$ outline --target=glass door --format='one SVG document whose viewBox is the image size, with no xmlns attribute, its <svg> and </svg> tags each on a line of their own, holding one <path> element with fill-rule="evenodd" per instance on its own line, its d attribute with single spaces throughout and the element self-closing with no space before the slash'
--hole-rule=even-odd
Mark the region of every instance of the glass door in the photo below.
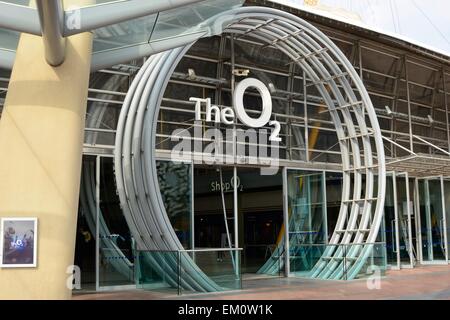
<svg viewBox="0 0 450 320">
<path fill-rule="evenodd" d="M 386 180 L 386 194 L 384 210 L 384 219 L 382 225 L 382 239 L 386 244 L 386 249 L 387 265 L 392 269 L 399 269 L 400 265 L 399 261 L 400 261 L 398 236 L 397 203 L 397 195 L 394 191 L 394 181 L 395 173 L 391 172 L 392 173 L 387 173 Z"/>
<path fill-rule="evenodd" d="M 418 216 L 419 220 L 418 226 L 420 235 L 421 262 L 424 264 L 439 264 L 448 262 L 447 251 L 447 236 L 445 231 L 446 225 L 444 190 L 444 181 L 442 177 L 430 178 L 422 179 L 418 181 L 420 212 Z"/>
<path fill-rule="evenodd" d="M 234 185 L 239 185 L 239 180 L 236 179 L 236 169 L 233 167 L 194 166 L 194 184 L 193 188 L 194 194 L 194 223 L 195 227 L 194 232 L 195 244 L 194 248 L 197 250 L 212 250 L 207 254 L 198 254 L 197 251 L 193 257 L 199 268 L 213 278 L 218 278 L 225 268 L 231 268 L 236 273 L 240 272 L 240 259 L 239 255 L 235 255 L 224 249 L 231 249 L 239 247 L 236 213 L 236 200 L 237 190 Z"/>
<path fill-rule="evenodd" d="M 411 193 L 413 189 L 412 185 L 407 173 L 400 173 L 392 172 L 387 174 L 386 179 L 386 195 L 384 211 L 384 219 L 382 227 L 383 233 L 383 240 L 386 244 L 386 250 L 387 264 L 391 269 L 410 268 L 414 265 L 416 254 L 412 243 L 412 228 L 413 204 L 411 200 L 413 198 Z"/>
<path fill-rule="evenodd" d="M 445 179 L 444 182 L 444 189 L 445 209 L 445 213 L 446 211 L 445 217 L 446 221 L 445 226 L 445 235 L 447 247 L 447 260 L 449 260 L 450 258 L 450 254 L 448 250 L 450 235 L 450 179 Z"/>
<path fill-rule="evenodd" d="M 120 201 L 116 192 L 113 165 L 113 157 L 93 155 L 84 157 L 81 176 L 79 216 L 78 220 L 75 263 L 79 268 L 81 272 L 82 289 L 91 290 L 105 290 L 122 289 L 126 287 L 135 288 L 134 271 L 134 243 L 120 207 Z"/>
<path fill-rule="evenodd" d="M 328 243 L 327 216 L 325 174 L 324 172 L 309 172 L 294 170 L 287 170 L 287 205 L 288 213 L 289 255 L 290 264 L 289 268 L 291 273 L 301 274 L 303 273 L 307 274 L 311 269 L 316 264 L 322 253 L 323 248 L 317 245 Z"/>
<path fill-rule="evenodd" d="M 413 246 L 412 235 L 412 218 L 413 214 L 412 189 L 412 184 L 407 173 L 399 173 L 395 175 L 394 186 L 396 190 L 396 210 L 397 214 L 396 221 L 397 226 L 398 248 L 397 246 L 399 263 L 402 268 L 412 268 L 414 264 L 416 254 Z"/>
<path fill-rule="evenodd" d="M 97 243 L 97 290 L 107 290 L 122 289 L 125 287 L 135 288 L 134 263 L 134 242 L 120 206 L 120 201 L 116 191 L 114 179 L 113 161 L 113 157 L 103 157 L 97 156 L 96 196 L 97 200 Z"/>
<path fill-rule="evenodd" d="M 275 175 L 261 175 L 261 168 L 241 167 L 237 167 L 237 196 L 238 218 L 238 241 L 241 248 L 243 248 L 242 257 L 242 269 L 247 279 L 253 279 L 263 275 L 278 276 L 282 274 L 283 268 L 283 257 L 284 249 L 283 234 L 283 211 L 282 176 L 281 172 Z"/>
</svg>

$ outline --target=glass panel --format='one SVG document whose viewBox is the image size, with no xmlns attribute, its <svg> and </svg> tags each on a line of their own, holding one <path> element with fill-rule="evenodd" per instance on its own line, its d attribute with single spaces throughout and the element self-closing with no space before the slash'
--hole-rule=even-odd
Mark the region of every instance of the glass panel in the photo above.
<svg viewBox="0 0 450 320">
<path fill-rule="evenodd" d="M 235 290 L 242 289 L 242 284 L 240 262 L 240 250 L 208 249 L 207 250 L 171 251 L 139 251 L 136 271 L 136 280 L 139 288 L 150 290 L 158 289 L 177 290 L 178 294 L 198 292 L 186 280 L 187 273 L 185 268 L 192 268 L 192 262 L 193 260 L 199 269 L 193 272 L 202 273 L 212 281 L 211 285 L 216 286 L 218 291 Z M 217 256 L 221 257 L 220 263 L 217 263 Z"/>
<path fill-rule="evenodd" d="M 289 237 L 291 242 L 293 241 L 297 244 L 313 244 L 324 243 L 327 241 L 326 222 L 326 206 L 324 202 L 324 174 L 315 172 L 295 171 L 288 170 L 288 201 L 289 223 Z"/>
<path fill-rule="evenodd" d="M 411 263 L 411 259 L 410 255 L 413 254 L 410 249 L 410 237 L 409 226 L 411 222 L 408 213 L 408 197 L 406 187 L 406 177 L 397 176 L 396 180 L 397 194 L 397 203 L 398 221 L 398 225 L 399 239 L 400 241 L 398 250 L 400 251 L 400 260 L 402 263 L 409 264 Z M 409 198 L 409 213 L 412 214 L 413 210 L 413 202 Z"/>
<path fill-rule="evenodd" d="M 382 228 L 384 232 L 384 241 L 386 242 L 387 256 L 387 261 L 389 265 L 397 266 L 397 250 L 398 250 L 396 242 L 395 214 L 394 194 L 393 185 L 393 176 L 389 174 L 386 178 L 386 194 L 384 210 L 384 225 Z"/>
<path fill-rule="evenodd" d="M 200 269 L 215 283 L 219 286 L 221 291 L 234 290 L 242 289 L 240 260 L 241 262 L 240 251 L 216 250 L 212 249 L 211 251 L 201 251 L 189 252 L 187 253 L 195 262 Z M 183 252 L 181 254 L 181 260 L 187 259 Z M 189 293 L 187 289 L 182 289 L 181 293 Z M 217 261 L 217 257 L 220 257 L 220 261 Z M 181 271 L 182 276 L 183 278 L 183 271 Z"/>
<path fill-rule="evenodd" d="M 428 197 L 426 193 L 425 182 L 423 179 L 418 181 L 419 190 L 420 222 L 419 229 L 421 237 L 421 247 L 422 257 L 423 261 L 428 261 L 432 260 L 432 248 L 430 245 L 429 235 L 427 231 L 428 220 L 427 207 L 427 202 L 426 198 Z"/>
<path fill-rule="evenodd" d="M 148 42 L 151 33 L 155 25 L 157 14 L 146 16 L 101 28 L 94 30 L 94 35 L 93 52 L 98 52 L 132 45 L 136 45 Z"/>
<path fill-rule="evenodd" d="M 159 15 L 157 23 L 153 32 L 152 31 L 150 42 L 189 33 L 201 30 L 196 27 L 209 18 L 220 13 L 228 10 L 234 7 L 239 6 L 245 1 L 241 0 L 230 0 L 226 1 L 220 0 L 210 0 L 191 5 L 162 12 Z"/>
<path fill-rule="evenodd" d="M 168 217 L 177 235 L 179 240 L 185 249 L 192 249 L 192 227 L 191 223 L 192 213 L 192 183 L 191 164 L 175 163 L 171 161 L 157 161 L 157 170 L 160 189 Z"/>
<path fill-rule="evenodd" d="M 412 242 L 412 246 L 411 250 L 413 259 L 413 265 L 415 265 L 418 259 L 418 254 L 417 250 L 418 246 L 418 235 L 416 227 L 417 223 L 416 219 L 417 219 L 415 212 L 416 208 L 415 207 L 415 179 L 411 178 L 409 178 L 409 193 L 410 201 L 412 201 L 412 205 L 410 208 L 410 216 L 411 234 L 410 234 Z"/>
<path fill-rule="evenodd" d="M 446 223 L 447 241 L 447 249 L 450 245 L 450 181 L 446 180 L 444 182 L 444 195 L 445 199 L 446 219 Z M 450 259 L 450 255 L 447 250 L 447 258 Z"/>
<path fill-rule="evenodd" d="M 259 79 L 259 73 L 264 73 L 265 76 L 268 77 L 267 81 L 276 84 L 277 88 L 284 89 L 288 88 L 287 82 L 287 77 L 276 74 L 272 74 L 264 72 L 260 69 L 267 70 L 277 70 L 285 73 L 289 73 L 289 65 L 290 59 L 285 53 L 273 47 L 266 47 L 259 50 L 255 49 L 255 44 L 241 41 L 235 41 L 234 47 L 235 53 L 236 64 L 254 67 L 257 67 L 250 72 Z M 227 47 L 227 55 L 231 54 L 231 48 Z M 278 108 L 274 105 L 274 111 Z M 273 103 L 277 104 L 276 99 Z"/>
<path fill-rule="evenodd" d="M 239 247 L 243 248 L 242 261 L 244 273 L 251 274 L 279 275 L 282 269 L 282 259 L 284 247 L 282 231 L 283 218 L 282 183 L 281 173 L 271 176 L 261 176 L 260 169 L 246 168 L 239 168 L 237 172 L 238 212 L 238 222 L 234 218 L 234 186 L 233 169 L 222 167 L 222 185 L 220 179 L 220 173 L 219 169 L 196 167 L 194 184 L 195 194 L 195 243 L 197 249 L 206 248 L 229 248 L 229 238 L 234 242 L 235 222 L 238 226 L 238 239 Z M 219 266 L 223 261 L 222 252 L 217 252 L 216 262 Z M 225 220 L 222 199 L 222 189 L 225 203 L 226 221 Z M 229 236 L 224 224 L 228 224 Z"/>
<path fill-rule="evenodd" d="M 373 275 L 384 276 L 386 269 L 386 252 L 385 243 L 375 243 L 373 244 L 329 245 L 325 244 L 312 244 L 294 245 L 291 249 L 291 258 L 290 262 L 291 272 L 297 276 L 304 277 L 311 277 L 313 269 L 320 260 L 325 261 L 329 261 L 332 259 L 338 263 L 334 265 L 332 270 L 323 269 L 322 273 L 328 273 L 328 279 L 349 280 L 366 278 Z M 357 259 L 362 256 L 368 257 L 363 260 Z M 328 256 L 323 256 L 325 252 Z"/>
<path fill-rule="evenodd" d="M 363 250 L 368 250 L 368 258 L 364 262 L 362 266 L 358 266 L 359 270 L 358 274 L 352 279 L 362 279 L 370 277 L 378 276 L 380 277 L 385 275 L 386 271 L 386 249 L 384 243 L 374 243 L 376 244 L 362 245 L 349 245 L 346 250 L 347 254 L 346 259 L 348 264 L 352 265 L 351 263 L 354 257 L 352 254 L 352 250 L 354 250 L 360 254 L 361 254 Z M 347 273 L 352 270 L 348 267 Z"/>
<path fill-rule="evenodd" d="M 441 181 L 439 180 L 428 180 L 429 190 L 429 219 L 427 219 L 427 229 L 428 239 L 430 240 L 429 245 L 433 246 L 432 247 L 433 253 L 433 260 L 445 260 L 445 244 L 443 230 L 444 217 L 443 214 L 442 202 Z"/>
<path fill-rule="evenodd" d="M 102 157 L 100 161 L 100 200 L 99 225 L 99 286 L 102 287 L 134 284 L 134 261 L 133 240 L 122 212 L 115 185 L 113 165 L 113 159 Z"/>
<path fill-rule="evenodd" d="M 81 290 L 95 290 L 96 278 L 95 265 L 96 267 L 96 241 L 95 237 L 96 233 L 96 208 L 95 185 L 96 157 L 92 156 L 85 156 L 83 159 L 80 192 L 80 198 L 78 215 L 76 241 L 75 256 L 75 260 L 74 264 L 80 268 L 81 274 Z"/>
<path fill-rule="evenodd" d="M 218 169 L 194 167 L 194 185 L 195 197 L 194 201 L 195 223 L 195 248 L 224 248 L 229 246 L 225 223 L 224 211 L 221 194 L 221 188 L 224 192 L 225 209 L 229 233 L 229 237 L 233 243 L 234 221 L 233 217 L 234 207 L 232 182 L 233 172 L 232 168 L 222 168 L 222 174 L 223 186 L 221 186 L 220 179 L 220 173 Z"/>
<path fill-rule="evenodd" d="M 327 215 L 327 229 L 328 233 L 327 238 L 329 238 L 333 232 L 336 226 L 340 210 L 342 198 L 342 191 L 343 177 L 342 173 L 334 172 L 326 172 L 326 195 L 327 209 L 326 207 Z"/>
<path fill-rule="evenodd" d="M 194 4 L 161 12 L 158 14 L 153 14 L 119 23 L 94 30 L 94 42 L 93 51 L 97 52 L 142 44 L 146 43 L 179 36 L 200 31 L 199 25 L 213 16 L 242 4 L 244 0 L 231 0 L 227 1 L 215 0 L 210 0 Z"/>
<path fill-rule="evenodd" d="M 137 254 L 136 269 L 136 279 L 137 287 L 141 289 L 148 290 L 162 289 L 163 288 L 169 290 L 178 290 L 179 274 L 179 265 L 178 263 L 179 255 L 177 251 L 141 251 Z"/>
<path fill-rule="evenodd" d="M 295 275 L 301 277 L 309 277 L 313 267 L 317 264 L 327 248 L 326 245 L 303 244 L 299 245 L 294 244 L 290 244 L 290 272 Z M 334 246 L 327 246 L 330 248 L 337 248 Z"/>
<path fill-rule="evenodd" d="M 90 6 L 94 5 L 103 4 L 111 2 L 119 2 L 116 0 L 90 0 Z M 118 0 L 124 2 L 129 1 L 127 0 Z"/>
<path fill-rule="evenodd" d="M 310 271 L 323 253 L 324 247 L 320 246 L 307 246 L 307 244 L 312 245 L 325 243 L 328 241 L 327 222 L 327 213 L 325 199 L 325 174 L 321 172 L 309 172 L 293 170 L 289 170 L 287 174 L 288 194 L 289 234 L 290 256 L 290 269 L 292 273 L 303 272 Z"/>
<path fill-rule="evenodd" d="M 284 250 L 283 232 L 281 232 L 283 224 L 283 205 L 282 182 L 281 172 L 275 175 L 265 176 L 261 176 L 261 170 L 256 168 L 238 168 L 237 172 L 238 180 L 238 195 L 239 247 L 243 247 L 242 260 L 242 269 L 244 274 L 254 273 L 278 276 L 282 270 L 282 261 L 281 257 Z"/>
<path fill-rule="evenodd" d="M 441 180 L 431 179 L 429 180 L 419 181 L 420 198 L 420 228 L 422 240 L 422 253 L 424 262 L 445 261 L 446 257 L 446 249 L 444 231 L 444 222 L 445 224 L 444 214 L 442 206 L 442 199 Z"/>
</svg>

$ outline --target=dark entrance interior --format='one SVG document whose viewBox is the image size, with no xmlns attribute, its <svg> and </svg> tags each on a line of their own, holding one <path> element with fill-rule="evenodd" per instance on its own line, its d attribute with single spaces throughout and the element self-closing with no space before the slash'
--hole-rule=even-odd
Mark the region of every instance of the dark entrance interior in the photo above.
<svg viewBox="0 0 450 320">
<path fill-rule="evenodd" d="M 238 247 L 243 248 L 242 255 L 242 273 L 256 273 L 271 256 L 276 247 L 283 221 L 282 180 L 281 173 L 271 176 L 262 176 L 258 168 L 237 168 L 237 201 L 238 219 L 237 223 L 238 235 Z M 222 184 L 220 180 L 220 170 L 216 168 L 199 167 L 194 169 L 195 248 L 228 248 L 228 237 L 226 233 L 224 210 L 221 192 L 223 187 L 226 218 L 232 244 L 234 245 L 234 232 L 235 228 L 234 209 L 234 176 L 232 167 L 222 167 Z M 221 255 L 217 254 L 217 263 L 221 263 Z"/>
</svg>

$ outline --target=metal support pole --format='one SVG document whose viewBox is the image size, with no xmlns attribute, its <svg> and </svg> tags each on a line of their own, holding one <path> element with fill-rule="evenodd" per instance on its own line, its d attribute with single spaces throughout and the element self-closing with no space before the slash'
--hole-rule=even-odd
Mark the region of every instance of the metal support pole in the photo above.
<svg viewBox="0 0 450 320">
<path fill-rule="evenodd" d="M 239 248 L 239 239 L 238 234 L 239 236 L 238 214 L 238 187 L 237 183 L 238 177 L 237 172 L 237 168 L 235 165 L 233 168 L 233 175 L 234 179 L 233 183 L 233 187 L 234 211 L 233 209 L 234 215 L 234 248 Z M 234 252 L 235 256 L 235 273 L 237 277 L 240 277 L 241 270 L 240 265 L 241 267 L 240 261 L 241 257 L 239 253 L 236 251 Z M 233 255 L 233 252 L 229 252 L 232 253 Z"/>
<path fill-rule="evenodd" d="M 309 138 L 309 129 L 308 116 L 307 95 L 306 74 L 304 70 L 303 72 L 303 93 L 304 101 L 303 99 L 304 107 L 304 112 L 305 132 L 305 144 L 306 162 L 310 162 Z"/>
<path fill-rule="evenodd" d="M 404 60 L 404 64 L 405 74 L 407 94 L 408 108 L 408 117 L 410 140 L 410 149 L 413 153 L 414 152 L 413 141 L 412 119 L 411 114 L 411 103 L 410 94 L 409 77 L 407 63 L 407 59 L 405 55 Z"/>
<path fill-rule="evenodd" d="M 231 61 L 231 95 L 233 100 L 232 103 L 233 107 L 237 104 L 234 100 L 234 94 L 236 82 L 235 71 L 235 53 L 234 40 L 234 36 L 231 36 L 230 39 Z M 236 124 L 237 120 L 236 118 L 233 124 L 233 159 L 235 165 L 237 162 L 237 141 Z M 236 220 L 235 223 L 237 223 Z"/>
<path fill-rule="evenodd" d="M 293 134 L 291 119 L 287 117 L 286 122 L 286 144 L 287 156 L 286 156 L 289 160 L 293 160 L 292 149 L 292 132 Z M 294 93 L 295 72 L 295 64 L 291 64 L 289 68 L 288 82 L 287 87 L 287 91 L 291 93 Z M 293 102 L 294 98 L 291 96 L 289 96 L 287 105 L 286 110 L 286 114 L 289 115 L 293 115 Z"/>
<path fill-rule="evenodd" d="M 400 269 L 401 265 L 400 248 L 399 229 L 398 220 L 399 222 L 398 207 L 398 198 L 396 178 L 397 178 L 396 173 L 397 172 L 393 172 L 392 176 L 393 180 L 393 185 L 394 207 L 394 218 L 395 216 L 394 225 L 394 230 L 391 231 L 395 233 L 395 241 L 396 251 L 395 251 L 397 258 L 397 268 Z"/>
<path fill-rule="evenodd" d="M 397 62 L 399 65 L 396 69 L 394 88 L 394 98 L 392 102 L 392 110 L 395 112 L 399 111 L 398 110 L 398 103 L 400 83 L 402 64 L 401 66 L 402 61 L 398 58 Z M 391 117 L 391 141 L 395 141 L 396 136 L 395 136 L 394 132 L 396 132 L 396 121 L 395 117 Z M 391 157 L 396 158 L 397 156 L 397 150 L 395 146 L 391 146 Z"/>
<path fill-rule="evenodd" d="M 444 178 L 442 175 L 440 178 L 441 187 L 441 191 L 442 211 L 442 228 L 441 233 L 443 234 L 444 246 L 445 254 L 444 254 L 446 262 L 447 264 L 448 262 L 448 245 L 447 234 L 446 225 L 447 227 L 446 218 L 446 208 L 445 197 Z"/>
<path fill-rule="evenodd" d="M 363 83 L 364 83 L 363 76 L 363 69 L 362 54 L 362 50 L 360 41 L 359 40 L 357 41 L 358 55 L 359 73 L 360 78 Z"/>
<path fill-rule="evenodd" d="M 283 179 L 283 211 L 284 225 L 285 231 L 284 229 L 285 243 L 285 276 L 289 278 L 290 272 L 290 259 L 289 236 L 289 219 L 288 196 L 288 186 L 287 169 L 285 166 L 282 171 Z"/>
<path fill-rule="evenodd" d="M 238 239 L 238 188 L 237 181 L 238 179 L 237 168 L 235 165 L 233 168 L 233 178 L 234 176 L 233 183 L 233 187 L 234 207 L 234 238 L 235 248 L 239 248 Z"/>
<path fill-rule="evenodd" d="M 194 200 L 195 202 L 194 185 L 194 163 L 192 160 L 190 165 L 191 167 L 191 247 L 190 249 L 194 250 L 195 248 L 195 205 Z M 194 251 L 193 258 L 195 262 L 195 253 Z"/>
<path fill-rule="evenodd" d="M 96 184 L 96 190 L 95 188 L 96 196 L 96 245 L 95 258 L 96 256 L 95 263 L 95 271 L 96 277 L 95 279 L 96 291 L 99 291 L 100 287 L 99 280 L 99 274 L 100 260 L 99 262 L 100 254 L 100 240 L 99 227 L 100 205 L 100 172 L 101 160 L 100 162 L 101 157 L 97 155 L 95 164 L 96 172 L 95 170 Z"/>
<path fill-rule="evenodd" d="M 434 261 L 433 246 L 432 230 L 431 213 L 430 200 L 429 185 L 429 181 L 430 180 L 426 179 L 424 180 L 425 184 L 425 199 L 426 221 L 426 226 L 427 238 L 428 260 L 430 261 Z"/>
<path fill-rule="evenodd" d="M 436 99 L 437 95 L 439 92 L 439 83 L 438 74 L 439 73 L 435 72 L 433 81 L 434 87 L 431 99 L 431 108 L 430 113 L 431 119 L 435 120 L 435 109 L 437 108 L 436 103 Z M 430 131 L 428 137 L 433 137 L 433 135 L 435 127 L 435 123 L 433 122 L 431 123 L 430 124 Z M 430 155 L 432 154 L 432 150 L 430 147 Z"/>
<path fill-rule="evenodd" d="M 449 119 L 448 100 L 446 86 L 445 76 L 445 72 L 443 68 L 442 71 L 442 77 L 443 89 L 444 99 L 446 119 L 447 136 L 448 144 L 448 149 L 450 153 L 450 126 Z"/>
<path fill-rule="evenodd" d="M 415 182 L 415 193 L 414 191 L 415 197 L 415 211 L 416 233 L 416 249 L 419 261 L 422 263 L 423 262 L 422 241 L 421 225 L 420 212 L 420 204 L 419 185 L 419 181 L 416 177 Z"/>
<path fill-rule="evenodd" d="M 233 187 L 234 211 L 233 209 L 234 215 L 234 236 L 235 248 L 238 248 L 239 237 L 238 236 L 239 227 L 238 224 L 238 189 L 237 180 L 238 178 L 236 165 L 234 165 L 233 168 L 233 174 L 234 180 Z M 235 83 L 235 72 L 234 74 L 235 66 L 235 57 L 234 36 L 230 37 L 231 53 L 231 91 L 232 97 L 234 97 Z M 237 162 L 237 141 L 236 134 L 237 136 L 236 129 L 236 119 L 233 125 L 233 158 L 234 164 L 238 163 Z M 240 257 L 236 256 L 236 271 L 237 273 L 240 265 Z M 235 106 L 235 101 L 233 101 L 233 106 Z"/>
<path fill-rule="evenodd" d="M 65 59 L 65 54 L 66 40 L 63 36 L 63 32 L 64 10 L 62 6 L 62 2 L 58 0 L 36 0 L 36 3 L 40 21 L 43 40 L 45 49 L 45 57 L 48 64 L 55 67 L 61 65 Z"/>
<path fill-rule="evenodd" d="M 411 269 L 414 265 L 414 256 L 413 251 L 412 236 L 412 232 L 410 202 L 410 198 L 409 179 L 409 175 L 406 171 L 405 176 L 406 189 L 407 207 L 407 213 L 408 233 L 408 248 L 409 246 L 408 252 L 410 256 L 410 263 Z"/>
<path fill-rule="evenodd" d="M 323 171 L 322 189 L 323 199 L 322 198 L 323 206 L 322 210 L 323 216 L 323 230 L 325 243 L 328 244 L 329 240 L 328 239 L 328 230 L 327 207 L 327 195 L 326 180 L 327 182 L 326 175 L 326 171 Z"/>
</svg>

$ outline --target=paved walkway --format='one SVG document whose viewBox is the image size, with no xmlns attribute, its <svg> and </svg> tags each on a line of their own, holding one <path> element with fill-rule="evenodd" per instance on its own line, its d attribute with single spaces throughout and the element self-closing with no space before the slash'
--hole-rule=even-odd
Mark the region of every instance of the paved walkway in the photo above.
<svg viewBox="0 0 450 320">
<path fill-rule="evenodd" d="M 227 292 L 208 294 L 194 294 L 177 296 L 175 290 L 160 291 L 160 292 L 136 290 L 109 293 L 75 294 L 73 299 L 82 300 L 109 299 L 141 299 L 145 300 L 162 299 L 194 299 L 235 300 L 258 299 L 276 300 L 299 299 L 303 300 L 354 299 L 441 299 L 450 300 L 450 266 L 427 266 L 408 270 L 394 271 L 388 271 L 387 276 L 381 279 L 381 289 L 369 290 L 366 280 L 346 281 L 326 281 L 292 278 L 276 278 L 256 280 L 247 280 L 243 282 L 244 289 L 240 291 Z"/>
</svg>

